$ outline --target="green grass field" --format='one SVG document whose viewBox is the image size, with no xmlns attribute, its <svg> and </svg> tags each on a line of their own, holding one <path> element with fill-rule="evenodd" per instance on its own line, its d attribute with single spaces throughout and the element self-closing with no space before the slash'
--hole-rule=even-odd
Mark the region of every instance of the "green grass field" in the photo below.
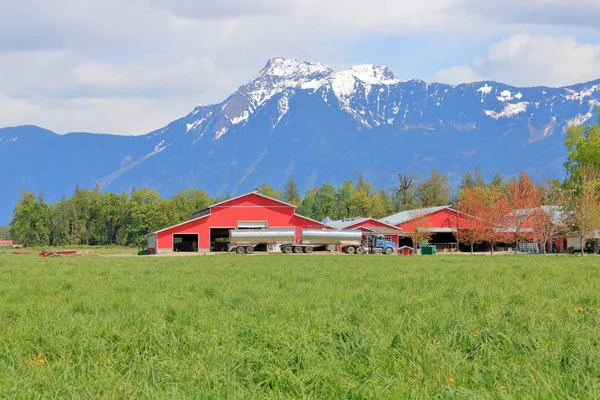
<svg viewBox="0 0 600 400">
<path fill-rule="evenodd" d="M 0 398 L 279 398 L 283 399 L 328 398 L 600 398 L 600 258 L 556 256 L 471 256 L 399 257 L 371 256 L 235 256 L 104 258 L 100 257 L 48 258 L 0 254 Z"/>
</svg>

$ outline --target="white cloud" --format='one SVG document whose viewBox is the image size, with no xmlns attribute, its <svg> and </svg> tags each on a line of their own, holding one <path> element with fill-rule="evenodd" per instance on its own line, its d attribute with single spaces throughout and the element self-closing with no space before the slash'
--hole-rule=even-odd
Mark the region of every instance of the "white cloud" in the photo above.
<svg viewBox="0 0 600 400">
<path fill-rule="evenodd" d="M 456 84 L 480 81 L 484 80 L 481 76 L 476 73 L 471 66 L 465 65 L 460 65 L 441 70 L 436 72 L 433 77 L 433 80 L 437 82 L 446 83 L 455 85 Z"/>
<path fill-rule="evenodd" d="M 571 37 L 538 36 L 529 34 L 518 34 L 510 37 L 492 45 L 486 55 L 473 61 L 472 66 L 462 65 L 439 71 L 433 76 L 437 79 L 450 83 L 490 79 L 518 86 L 563 86 L 593 80 L 600 79 L 600 45 L 583 44 Z"/>
<path fill-rule="evenodd" d="M 145 98 L 85 98 L 45 99 L 41 102 L 30 100 L 9 97 L 0 93 L 0 120 L 4 127 L 30 124 L 45 127 L 51 125 L 55 127 L 66 127 L 61 133 L 76 132 L 88 132 L 122 134 L 143 134 L 161 127 L 185 114 L 195 99 L 187 97 L 151 99 Z"/>
</svg>

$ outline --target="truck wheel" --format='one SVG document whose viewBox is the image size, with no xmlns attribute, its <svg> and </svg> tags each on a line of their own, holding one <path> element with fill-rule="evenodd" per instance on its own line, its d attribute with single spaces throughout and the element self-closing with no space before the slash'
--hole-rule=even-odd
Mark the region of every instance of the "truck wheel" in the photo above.
<svg viewBox="0 0 600 400">
<path fill-rule="evenodd" d="M 356 250 L 356 254 L 364 254 L 364 252 L 365 252 L 363 247 L 361 246 L 362 247 L 357 247 Z"/>
<path fill-rule="evenodd" d="M 304 252 L 307 253 L 311 253 L 313 252 L 313 248 L 310 246 L 306 246 L 308 247 L 304 247 Z"/>
<path fill-rule="evenodd" d="M 239 254 L 244 254 L 245 252 L 245 248 L 242 246 L 238 246 L 236 249 L 236 253 Z"/>
<path fill-rule="evenodd" d="M 388 255 L 392 254 L 393 253 L 393 249 L 391 247 L 387 247 L 385 250 L 385 254 Z"/>
<path fill-rule="evenodd" d="M 290 246 L 284 246 L 283 248 L 283 252 L 287 254 L 292 253 L 292 247 Z"/>
<path fill-rule="evenodd" d="M 252 254 L 254 251 L 254 247 L 252 246 L 248 246 L 245 248 L 245 252 L 248 254 Z"/>
<path fill-rule="evenodd" d="M 350 254 L 354 254 L 356 250 L 355 247 L 349 246 L 347 248 L 347 253 Z"/>
<path fill-rule="evenodd" d="M 294 246 L 293 251 L 293 252 L 297 254 L 302 253 L 303 249 L 301 246 Z"/>
</svg>

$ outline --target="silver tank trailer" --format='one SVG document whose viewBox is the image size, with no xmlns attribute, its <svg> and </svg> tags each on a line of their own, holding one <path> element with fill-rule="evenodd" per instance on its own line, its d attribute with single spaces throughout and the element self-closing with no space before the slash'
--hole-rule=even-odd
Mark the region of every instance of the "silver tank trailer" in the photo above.
<svg viewBox="0 0 600 400">
<path fill-rule="evenodd" d="M 295 229 L 246 229 L 242 230 L 229 230 L 229 241 L 230 245 L 249 245 L 264 244 L 295 243 Z"/>
<path fill-rule="evenodd" d="M 337 230 L 315 229 L 303 229 L 301 232 L 301 239 L 300 243 L 304 245 L 347 245 L 360 246 L 362 242 L 362 232 L 355 230 Z"/>
</svg>

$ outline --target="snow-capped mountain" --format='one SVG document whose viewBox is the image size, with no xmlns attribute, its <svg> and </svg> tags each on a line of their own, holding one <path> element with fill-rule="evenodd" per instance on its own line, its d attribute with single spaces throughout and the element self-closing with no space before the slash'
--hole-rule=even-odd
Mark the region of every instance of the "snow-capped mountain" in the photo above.
<svg viewBox="0 0 600 400">
<path fill-rule="evenodd" d="M 565 157 L 564 134 L 569 126 L 596 122 L 596 108 L 600 107 L 600 80 L 561 88 L 518 88 L 495 82 L 450 85 L 413 80 L 401 81 L 386 67 L 362 65 L 345 70 L 337 70 L 321 64 L 274 57 L 259 74 L 220 104 L 199 106 L 186 116 L 144 136 L 132 137 L 78 133 L 63 136 L 32 126 L 0 129 L 0 157 L 12 170 L 5 178 L 0 198 L 0 225 L 6 224 L 21 189 L 43 191 L 49 201 L 56 201 L 64 194 L 70 195 L 77 184 L 88 189 L 98 184 L 104 190 L 120 191 L 140 187 L 157 188 L 164 197 L 189 187 L 203 188 L 213 195 L 238 194 L 255 188 L 264 182 L 281 187 L 292 173 L 302 190 L 326 182 L 337 184 L 361 172 L 377 186 L 392 187 L 397 171 L 414 171 L 426 176 L 433 167 L 446 172 L 455 184 L 466 171 L 479 165 L 488 177 L 499 171 L 507 177 L 524 169 L 537 178 L 562 177 Z"/>
</svg>

